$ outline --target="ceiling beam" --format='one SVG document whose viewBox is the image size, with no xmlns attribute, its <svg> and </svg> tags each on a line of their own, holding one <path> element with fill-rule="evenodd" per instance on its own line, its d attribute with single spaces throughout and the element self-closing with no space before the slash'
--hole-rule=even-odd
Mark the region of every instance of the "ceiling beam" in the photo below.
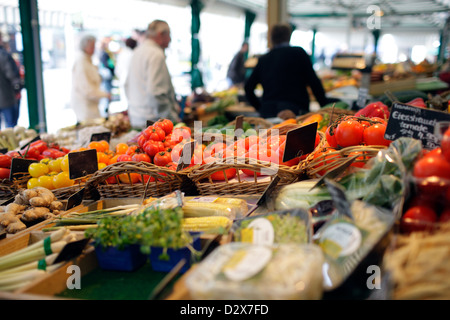
<svg viewBox="0 0 450 320">
<path fill-rule="evenodd" d="M 343 18 L 348 17 L 347 13 L 328 12 L 326 13 L 290 13 L 290 16 L 294 18 L 328 18 L 332 17 L 337 18 Z M 440 12 L 448 12 L 448 9 L 440 9 L 438 10 L 429 11 L 413 12 L 405 12 L 387 13 L 385 11 L 383 16 L 408 16 L 425 15 L 429 15 Z M 371 14 L 363 12 L 365 13 L 354 13 L 353 16 L 356 17 L 369 17 Z"/>
</svg>

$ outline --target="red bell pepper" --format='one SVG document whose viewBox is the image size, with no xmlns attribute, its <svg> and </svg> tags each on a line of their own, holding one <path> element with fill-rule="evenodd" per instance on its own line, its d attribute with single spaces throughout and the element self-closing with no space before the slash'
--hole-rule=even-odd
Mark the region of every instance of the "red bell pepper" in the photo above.
<svg viewBox="0 0 450 320">
<path fill-rule="evenodd" d="M 418 107 L 423 108 L 427 108 L 427 106 L 424 100 L 424 99 L 419 97 L 419 98 L 414 99 L 406 103 L 409 105 Z"/>
<path fill-rule="evenodd" d="M 379 102 L 374 102 L 367 105 L 362 109 L 358 111 L 355 115 L 356 116 L 374 117 L 378 117 L 384 119 L 388 119 L 390 114 L 388 107 L 383 103 L 378 101 Z"/>
</svg>

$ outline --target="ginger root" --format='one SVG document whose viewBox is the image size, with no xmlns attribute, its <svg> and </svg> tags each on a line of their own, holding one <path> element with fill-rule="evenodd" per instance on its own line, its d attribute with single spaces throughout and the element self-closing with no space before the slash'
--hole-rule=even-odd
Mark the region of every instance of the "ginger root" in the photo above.
<svg viewBox="0 0 450 320">
<path fill-rule="evenodd" d="M 6 206 L 6 210 L 5 212 L 14 214 L 15 215 L 19 214 L 20 213 L 24 210 L 25 210 L 26 206 L 25 205 L 21 205 L 16 203 L 11 203 Z"/>
<path fill-rule="evenodd" d="M 39 219 L 43 219 L 50 212 L 49 208 L 45 207 L 33 207 L 35 208 L 31 208 L 24 211 L 22 215 L 22 221 L 30 222 Z"/>
<path fill-rule="evenodd" d="M 59 201 L 52 201 L 49 207 L 50 210 L 52 211 L 61 210 L 63 207 L 63 203 Z"/>
<path fill-rule="evenodd" d="M 21 220 L 14 214 L 12 213 L 2 213 L 0 216 L 0 225 L 4 226 L 2 227 L 6 227 L 11 223 L 13 223 Z"/>
<path fill-rule="evenodd" d="M 16 219 L 18 220 L 14 222 L 9 224 L 6 228 L 6 232 L 12 234 L 26 229 L 26 225 L 19 219 Z"/>
<path fill-rule="evenodd" d="M 53 201 L 56 201 L 56 198 L 54 194 L 48 189 L 41 187 L 37 187 L 33 190 L 37 191 L 38 195 L 29 199 L 29 202 L 31 206 L 36 207 L 49 207 Z"/>
</svg>

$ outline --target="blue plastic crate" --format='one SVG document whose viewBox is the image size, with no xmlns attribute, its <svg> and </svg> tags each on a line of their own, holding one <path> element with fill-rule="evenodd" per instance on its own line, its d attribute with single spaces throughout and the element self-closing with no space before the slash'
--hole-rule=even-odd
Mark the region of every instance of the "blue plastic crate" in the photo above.
<svg viewBox="0 0 450 320">
<path fill-rule="evenodd" d="M 144 265 L 147 261 L 148 255 L 141 253 L 139 245 L 130 245 L 121 250 L 115 247 L 107 247 L 95 246 L 95 250 L 97 258 L 100 268 L 105 270 L 124 271 L 133 271 Z"/>
<path fill-rule="evenodd" d="M 187 261 L 181 269 L 179 273 L 184 273 L 190 268 L 191 264 L 191 256 L 192 254 L 189 248 L 186 247 L 174 250 L 170 248 L 166 251 L 169 256 L 169 260 L 162 260 L 158 258 L 163 253 L 163 248 L 159 247 L 151 247 L 150 258 L 151 266 L 154 271 L 165 272 L 170 272 L 177 264 L 183 258 Z M 201 241 L 199 237 L 194 237 L 194 242 L 193 240 L 192 246 L 195 250 L 199 251 L 201 248 Z"/>
</svg>

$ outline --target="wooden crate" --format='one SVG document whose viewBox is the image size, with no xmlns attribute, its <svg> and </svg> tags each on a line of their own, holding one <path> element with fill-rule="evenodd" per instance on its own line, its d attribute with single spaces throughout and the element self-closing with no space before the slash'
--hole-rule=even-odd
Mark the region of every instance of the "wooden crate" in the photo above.
<svg viewBox="0 0 450 320">
<path fill-rule="evenodd" d="M 369 89 L 369 94 L 373 96 L 379 96 L 384 94 L 388 90 L 392 92 L 408 90 L 412 90 L 416 88 L 416 78 L 414 77 L 400 80 L 383 81 L 381 82 L 371 82 Z"/>
</svg>

